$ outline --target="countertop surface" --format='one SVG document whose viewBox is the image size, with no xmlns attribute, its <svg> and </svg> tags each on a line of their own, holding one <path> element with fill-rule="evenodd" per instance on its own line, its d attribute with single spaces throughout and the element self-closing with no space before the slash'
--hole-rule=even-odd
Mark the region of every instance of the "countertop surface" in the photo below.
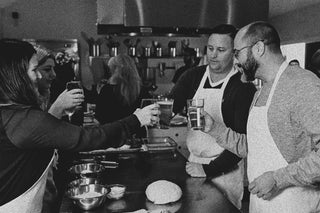
<svg viewBox="0 0 320 213">
<path fill-rule="evenodd" d="M 125 196 L 119 200 L 112 200 L 106 199 L 105 204 L 96 209 L 88 211 L 84 211 L 73 205 L 72 201 L 65 196 L 63 198 L 60 211 L 64 213 L 79 212 L 130 212 L 142 209 L 146 209 L 150 212 L 159 212 L 157 211 L 150 211 L 156 209 L 166 209 L 171 212 L 196 213 L 207 213 L 218 212 L 216 213 L 240 212 L 237 208 L 233 206 L 215 185 L 210 181 L 203 178 L 192 178 L 186 174 L 185 169 L 186 160 L 179 152 L 171 152 L 165 153 L 139 153 L 111 156 L 106 156 L 119 162 L 119 167 L 115 169 L 108 169 L 102 173 L 101 178 L 104 184 L 108 184 L 119 183 L 127 186 L 127 190 Z M 156 205 L 147 200 L 145 194 L 145 190 L 148 185 L 156 180 L 168 180 L 180 186 L 183 193 L 182 198 L 177 202 L 165 205 Z"/>
</svg>

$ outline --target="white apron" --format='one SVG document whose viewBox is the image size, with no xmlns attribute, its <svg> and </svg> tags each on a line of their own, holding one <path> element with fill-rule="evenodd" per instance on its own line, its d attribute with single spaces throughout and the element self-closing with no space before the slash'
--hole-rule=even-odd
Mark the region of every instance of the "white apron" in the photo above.
<svg viewBox="0 0 320 213">
<path fill-rule="evenodd" d="M 278 149 L 273 139 L 268 126 L 268 122 L 267 113 L 278 81 L 281 75 L 287 66 L 285 62 L 280 68 L 275 79 L 268 98 L 266 105 L 261 107 L 253 106 L 249 114 L 247 126 L 247 131 L 248 153 L 247 159 L 248 165 L 247 172 L 249 183 L 259 176 L 268 171 L 273 171 L 287 166 L 288 164 Z M 281 192 L 270 201 L 259 198 L 256 195 L 250 194 L 250 202 L 249 213 L 305 213 L 316 212 L 317 206 L 320 199 L 320 192 L 313 189 L 301 187 L 289 187 Z"/>
<path fill-rule="evenodd" d="M 189 129 L 188 131 L 186 140 L 187 146 L 190 152 L 189 161 L 202 164 L 209 164 L 211 160 L 213 160 L 221 154 L 225 149 L 218 145 L 213 137 L 201 131 Z M 215 85 L 220 85 L 223 81 L 223 85 L 221 88 L 217 89 L 210 88 L 208 89 L 203 88 L 208 77 L 212 87 L 213 85 L 210 79 L 209 68 L 207 65 L 207 69 L 193 98 L 200 98 L 204 99 L 204 110 L 211 115 L 213 119 L 221 123 L 224 123 L 222 114 L 221 107 L 223 100 L 223 94 L 226 86 L 229 80 L 236 72 L 235 70 L 231 70 L 229 74 L 222 80 L 216 83 Z M 239 168 L 225 175 L 220 176 L 212 179 L 213 182 L 223 191 L 233 204 L 239 208 L 241 207 L 241 201 L 243 193 L 243 176 L 244 172 L 243 165 L 243 160 L 239 164 Z"/>
<path fill-rule="evenodd" d="M 47 178 L 48 172 L 51 167 L 54 158 L 54 154 L 47 167 L 40 177 L 28 190 L 18 197 L 7 203 L 1 206 L 0 207 L 0 213 L 41 213 L 42 209 L 43 196 L 44 194 Z"/>
</svg>

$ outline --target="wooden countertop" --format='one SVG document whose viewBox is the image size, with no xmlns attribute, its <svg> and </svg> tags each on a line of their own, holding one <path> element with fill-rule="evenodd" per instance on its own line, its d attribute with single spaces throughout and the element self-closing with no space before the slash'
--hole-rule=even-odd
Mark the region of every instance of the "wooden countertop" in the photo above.
<svg viewBox="0 0 320 213">
<path fill-rule="evenodd" d="M 182 198 L 177 202 L 160 207 L 168 208 L 172 212 L 195 213 L 224 212 L 222 213 L 235 212 L 240 212 L 237 208 L 233 206 L 212 182 L 202 178 L 192 178 L 187 175 L 185 171 L 185 166 L 186 160 L 179 152 L 170 152 L 168 153 L 140 153 L 118 156 L 119 167 L 115 169 L 107 169 L 102 175 L 102 179 L 105 184 L 120 183 L 127 186 L 127 190 L 125 196 L 119 200 L 111 200 L 107 199 L 104 205 L 89 212 L 129 212 L 141 209 L 149 209 L 158 208 L 160 205 L 155 205 L 146 199 L 145 192 L 146 187 L 152 182 L 163 179 L 173 182 L 180 186 L 183 192 Z M 63 197 L 62 203 L 60 209 L 60 213 L 67 213 L 84 212 L 73 205 L 71 201 L 67 197 Z"/>
</svg>

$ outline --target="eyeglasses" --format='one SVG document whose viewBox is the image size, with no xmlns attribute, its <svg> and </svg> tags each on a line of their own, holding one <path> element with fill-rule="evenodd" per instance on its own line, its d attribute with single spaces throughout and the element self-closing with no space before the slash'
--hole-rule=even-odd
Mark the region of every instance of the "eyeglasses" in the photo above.
<svg viewBox="0 0 320 213">
<path fill-rule="evenodd" d="M 251 45 L 245 46 L 239 49 L 234 49 L 233 51 L 235 59 L 236 58 L 238 58 L 241 51 L 247 48 L 251 48 L 259 42 L 260 42 L 260 41 L 264 43 L 265 40 L 259 40 L 257 41 Z"/>
<path fill-rule="evenodd" d="M 247 46 L 240 48 L 242 49 L 237 50 L 239 49 L 235 49 L 233 50 L 234 54 L 234 57 L 237 58 L 238 58 L 239 55 L 241 51 L 247 48 L 250 48 L 254 46 L 255 44 Z"/>
</svg>

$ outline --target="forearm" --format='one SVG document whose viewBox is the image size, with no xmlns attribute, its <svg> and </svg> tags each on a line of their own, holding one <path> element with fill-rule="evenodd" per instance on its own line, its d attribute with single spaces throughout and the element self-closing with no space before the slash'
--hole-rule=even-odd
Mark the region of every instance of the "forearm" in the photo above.
<svg viewBox="0 0 320 213">
<path fill-rule="evenodd" d="M 230 128 L 228 128 L 224 125 L 220 123 L 216 122 L 215 122 L 213 126 L 213 128 L 208 134 L 215 138 L 217 143 L 224 148 L 242 158 L 246 157 L 247 153 L 247 141 L 246 134 L 241 134 L 234 131 Z"/>
<path fill-rule="evenodd" d="M 291 186 L 315 186 L 319 185 L 320 179 L 320 153 L 318 152 L 312 152 L 306 157 L 301 159 L 294 163 L 291 163 L 287 166 L 283 168 L 276 170 L 273 175 L 277 185 L 280 189 L 285 188 Z"/>
<path fill-rule="evenodd" d="M 51 106 L 48 111 L 48 113 L 59 119 L 61 119 L 64 114 L 64 109 L 62 107 L 58 107 L 55 101 Z"/>
<path fill-rule="evenodd" d="M 224 150 L 216 159 L 210 162 L 211 163 L 207 165 L 203 165 L 203 168 L 208 178 L 209 177 L 216 177 L 221 175 L 227 173 L 237 167 L 238 162 L 242 159 L 241 158 L 227 150 Z"/>
<path fill-rule="evenodd" d="M 140 126 L 140 122 L 134 114 L 130 116 L 125 118 L 114 122 L 105 124 L 99 127 L 86 127 L 82 129 L 79 135 L 78 143 L 74 146 L 70 147 L 72 151 L 89 150 L 103 148 L 113 147 L 117 147 L 121 146 L 125 143 L 127 138 L 131 136 L 133 133 L 137 132 Z M 90 141 L 89 145 L 86 141 Z"/>
<path fill-rule="evenodd" d="M 11 122 L 11 125 L 7 127 L 6 132 L 13 144 L 21 148 L 56 148 L 71 151 L 87 151 L 96 149 L 120 146 L 125 143 L 126 137 L 130 136 L 140 127 L 140 123 L 136 116 L 132 115 L 119 121 L 96 127 L 86 127 L 82 128 L 60 120 L 41 111 L 37 110 L 29 110 L 16 122 Z M 17 122 L 20 120 L 24 122 Z"/>
</svg>

